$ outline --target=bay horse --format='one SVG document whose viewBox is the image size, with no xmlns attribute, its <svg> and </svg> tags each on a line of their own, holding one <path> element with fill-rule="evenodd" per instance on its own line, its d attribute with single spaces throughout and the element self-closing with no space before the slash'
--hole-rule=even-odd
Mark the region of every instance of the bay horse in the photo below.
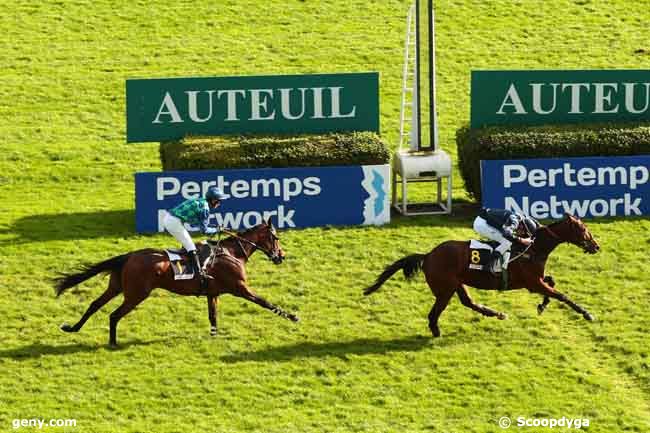
<svg viewBox="0 0 650 433">
<path fill-rule="evenodd" d="M 75 325 L 62 324 L 61 330 L 68 332 L 78 332 L 90 317 L 112 299 L 123 293 L 124 299 L 121 305 L 110 314 L 109 346 L 117 346 L 116 330 L 118 322 L 149 296 L 155 288 L 162 288 L 180 295 L 208 296 L 208 309 L 212 336 L 217 334 L 216 311 L 219 294 L 229 294 L 243 298 L 272 311 L 280 316 L 295 322 L 299 320 L 297 316 L 286 312 L 258 295 L 247 286 L 245 265 L 252 254 L 257 250 L 263 251 L 274 264 L 281 264 L 285 257 L 275 229 L 271 223 L 267 221 L 246 231 L 235 234 L 219 242 L 209 241 L 210 255 L 204 267 L 208 278 L 208 288 L 202 291 L 198 278 L 187 280 L 175 280 L 173 270 L 168 256 L 163 250 L 153 249 L 143 249 L 117 256 L 96 264 L 85 266 L 80 272 L 63 275 L 56 279 L 55 291 L 57 297 L 68 289 L 101 273 L 110 273 L 108 287 L 105 292 L 92 302 L 87 310 Z"/>
<path fill-rule="evenodd" d="M 469 241 L 448 240 L 440 244 L 427 254 L 413 254 L 405 257 L 386 267 L 374 284 L 364 290 L 364 295 L 369 295 L 379 289 L 382 284 L 401 269 L 407 279 L 411 279 L 418 271 L 423 270 L 428 284 L 436 300 L 428 316 L 430 330 L 435 338 L 441 336 L 437 321 L 455 292 L 463 305 L 488 317 L 496 317 L 501 320 L 507 318 L 505 314 L 474 302 L 464 285 L 486 290 L 496 290 L 500 284 L 500 278 L 488 272 L 469 268 L 470 260 Z M 534 241 L 524 254 L 515 256 L 508 266 L 510 275 L 508 290 L 527 288 L 530 292 L 544 295 L 544 300 L 538 307 L 538 313 L 542 313 L 550 299 L 556 299 L 568 305 L 587 320 L 594 320 L 593 316 L 585 309 L 555 289 L 555 283 L 550 276 L 544 276 L 544 269 L 548 257 L 559 244 L 567 242 L 582 248 L 585 253 L 594 254 L 601 248 L 582 221 L 566 213 L 563 219 L 546 226 L 540 226 L 535 235 Z"/>
</svg>

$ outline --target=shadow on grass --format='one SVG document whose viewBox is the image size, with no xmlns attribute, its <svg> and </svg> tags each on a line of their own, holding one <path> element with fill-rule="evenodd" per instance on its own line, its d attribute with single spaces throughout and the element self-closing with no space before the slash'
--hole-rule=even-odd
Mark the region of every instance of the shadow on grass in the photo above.
<svg viewBox="0 0 650 433">
<path fill-rule="evenodd" d="M 0 360 L 4 359 L 25 360 L 38 358 L 42 356 L 55 355 L 69 355 L 79 353 L 85 353 L 96 352 L 101 350 L 118 351 L 126 349 L 132 346 L 147 346 L 160 343 L 168 343 L 168 340 L 158 340 L 146 341 L 134 340 L 118 344 L 118 348 L 112 348 L 105 344 L 97 344 L 79 343 L 63 345 L 55 345 L 39 343 L 33 343 L 25 346 L 2 350 L 0 350 Z"/>
<path fill-rule="evenodd" d="M 391 352 L 406 352 L 417 351 L 432 345 L 430 336 L 417 335 L 389 340 L 374 338 L 363 338 L 350 341 L 321 343 L 305 342 L 253 351 L 246 351 L 224 356 L 220 358 L 223 362 L 230 363 L 253 361 L 265 362 L 270 361 L 289 361 L 302 358 L 318 358 L 332 356 L 343 358 L 349 355 L 361 355 L 384 354 Z"/>
<path fill-rule="evenodd" d="M 404 216 L 395 209 L 391 207 L 391 221 L 388 226 L 396 228 L 407 226 L 437 226 L 442 225 L 450 227 L 471 228 L 471 224 L 473 220 L 480 211 L 480 205 L 473 202 L 458 202 L 454 201 L 452 207 L 452 214 L 430 215 L 418 215 Z M 410 212 L 414 211 L 412 208 Z"/>
<path fill-rule="evenodd" d="M 0 235 L 15 235 L 11 239 L 0 241 L 0 245 L 28 243 L 45 240 L 72 240 L 91 239 L 105 237 L 126 237 L 135 235 L 135 229 L 134 224 L 135 218 L 133 210 L 118 210 L 114 211 L 102 211 L 82 213 L 50 214 L 30 215 L 17 220 L 7 228 L 0 230 Z"/>
</svg>

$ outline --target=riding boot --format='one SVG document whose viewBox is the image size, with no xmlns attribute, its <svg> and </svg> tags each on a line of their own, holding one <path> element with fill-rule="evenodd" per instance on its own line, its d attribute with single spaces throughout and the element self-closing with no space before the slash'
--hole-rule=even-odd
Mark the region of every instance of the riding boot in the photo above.
<svg viewBox="0 0 650 433">
<path fill-rule="evenodd" d="M 202 270 L 196 250 L 194 250 L 189 252 L 190 262 L 196 279 L 198 277 L 200 281 L 200 287 L 203 293 L 207 291 L 207 280 Z"/>
<path fill-rule="evenodd" d="M 490 259 L 488 267 L 489 270 L 492 275 L 497 276 L 500 268 L 502 267 L 499 263 L 499 259 L 502 257 L 498 250 L 493 250 Z"/>
</svg>

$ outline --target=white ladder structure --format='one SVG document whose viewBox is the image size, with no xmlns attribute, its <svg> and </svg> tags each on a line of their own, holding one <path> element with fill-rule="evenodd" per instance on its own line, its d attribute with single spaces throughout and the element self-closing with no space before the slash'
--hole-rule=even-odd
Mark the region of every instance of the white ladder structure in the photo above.
<svg viewBox="0 0 650 433">
<path fill-rule="evenodd" d="M 416 138 L 411 136 L 415 131 L 407 127 L 414 122 L 412 121 L 417 112 L 415 105 L 417 95 L 416 64 L 416 33 L 413 24 L 416 8 L 414 3 L 409 9 L 407 19 L 407 28 L 404 55 L 400 116 L 400 124 L 399 149 L 403 148 L 407 136 L 409 143 L 416 143 Z M 410 113 L 411 123 L 405 121 Z"/>
<path fill-rule="evenodd" d="M 452 208 L 451 199 L 452 188 L 451 173 L 452 168 L 450 156 L 438 147 L 438 132 L 436 114 L 435 65 L 435 25 L 432 0 L 427 0 L 427 9 L 426 13 L 428 37 L 426 41 L 429 64 L 428 76 L 429 92 L 428 96 L 429 132 L 429 146 L 424 146 L 422 138 L 421 69 L 421 13 L 420 2 L 426 0 L 415 0 L 414 4 L 408 11 L 402 87 L 399 148 L 393 159 L 393 179 L 392 206 L 404 215 L 449 214 Z M 434 200 L 429 202 L 409 203 L 407 197 L 408 183 L 415 182 L 432 183 L 436 185 Z M 443 181 L 447 183 L 446 198 L 443 199 Z M 401 196 L 398 200 L 398 192 L 401 188 Z M 404 145 L 408 142 L 408 149 Z"/>
</svg>

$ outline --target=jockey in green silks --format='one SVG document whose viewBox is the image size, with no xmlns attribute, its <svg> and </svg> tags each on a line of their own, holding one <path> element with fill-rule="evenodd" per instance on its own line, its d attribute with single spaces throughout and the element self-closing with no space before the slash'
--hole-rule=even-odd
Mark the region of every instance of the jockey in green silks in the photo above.
<svg viewBox="0 0 650 433">
<path fill-rule="evenodd" d="M 217 228 L 209 225 L 210 209 L 216 209 L 226 197 L 219 188 L 213 186 L 208 188 L 204 198 L 194 198 L 186 200 L 175 207 L 166 212 L 163 218 L 163 227 L 177 240 L 181 243 L 190 256 L 190 261 L 195 277 L 199 277 L 202 290 L 207 289 L 207 280 L 201 268 L 195 245 L 188 231 L 187 224 L 192 231 L 199 231 L 207 235 L 213 235 L 219 232 Z"/>
</svg>

